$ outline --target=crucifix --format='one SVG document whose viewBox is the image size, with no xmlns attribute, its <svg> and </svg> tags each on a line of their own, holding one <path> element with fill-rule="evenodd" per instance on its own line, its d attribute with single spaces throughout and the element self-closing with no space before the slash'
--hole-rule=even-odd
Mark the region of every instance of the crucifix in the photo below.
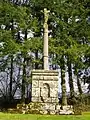
<svg viewBox="0 0 90 120">
<path fill-rule="evenodd" d="M 44 31 L 43 49 L 43 56 L 44 66 L 44 70 L 40 69 L 42 70 L 32 70 L 32 102 L 35 103 L 41 103 L 40 112 L 41 110 L 44 114 L 48 114 L 48 111 L 51 113 L 56 114 L 56 112 L 57 106 L 56 108 L 58 101 L 58 71 L 54 70 L 49 70 L 48 54 L 48 20 L 49 12 L 45 7 L 43 11 L 44 17 L 44 23 L 43 27 Z M 53 106 L 52 108 L 49 106 Z M 49 105 L 48 103 L 49 101 Z M 42 106 L 43 104 L 43 108 Z M 48 110 L 47 109 L 48 106 Z"/>
<path fill-rule="evenodd" d="M 44 38 L 43 51 L 43 56 L 44 66 L 44 70 L 48 70 L 49 69 L 48 58 L 48 22 L 47 24 L 48 20 L 48 13 L 51 11 L 48 11 L 45 7 L 44 10 L 44 27 L 43 25 L 44 29 Z"/>
</svg>

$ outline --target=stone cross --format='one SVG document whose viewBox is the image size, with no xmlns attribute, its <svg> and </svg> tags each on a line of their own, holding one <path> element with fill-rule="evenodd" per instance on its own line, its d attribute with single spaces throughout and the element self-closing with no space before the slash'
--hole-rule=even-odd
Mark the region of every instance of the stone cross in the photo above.
<svg viewBox="0 0 90 120">
<path fill-rule="evenodd" d="M 45 8 L 44 9 L 44 27 L 43 25 L 44 29 L 44 40 L 43 53 L 44 66 L 44 70 L 48 70 L 49 69 L 48 58 L 48 23 L 47 25 L 48 19 L 48 15 L 49 11 Z"/>
</svg>

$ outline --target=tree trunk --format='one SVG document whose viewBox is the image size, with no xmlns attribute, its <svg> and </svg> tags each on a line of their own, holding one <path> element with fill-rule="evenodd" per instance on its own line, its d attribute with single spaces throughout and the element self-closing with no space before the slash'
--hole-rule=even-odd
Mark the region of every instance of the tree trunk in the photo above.
<svg viewBox="0 0 90 120">
<path fill-rule="evenodd" d="M 35 61 L 36 59 L 35 65 L 35 69 L 38 69 L 38 61 L 37 63 L 38 57 L 38 50 L 36 50 L 35 53 Z"/>
<path fill-rule="evenodd" d="M 61 80 L 62 92 L 62 106 L 63 106 L 67 105 L 67 101 L 66 90 L 65 77 L 65 68 L 64 61 L 64 57 L 63 55 L 61 62 L 62 62 L 61 67 Z"/>
<path fill-rule="evenodd" d="M 11 64 L 10 68 L 11 66 L 10 77 L 10 95 L 9 93 L 10 97 L 10 100 L 12 100 L 12 87 L 13 75 L 13 55 L 11 54 L 10 58 L 11 56 Z M 13 18 L 11 22 L 12 22 L 11 28 L 11 32 L 14 39 L 14 27 L 13 22 L 14 24 Z"/>
<path fill-rule="evenodd" d="M 67 60 L 68 71 L 69 81 L 70 93 L 70 98 L 73 99 L 74 97 L 74 88 L 72 76 L 72 70 L 71 61 L 69 60 L 69 56 Z"/>
<path fill-rule="evenodd" d="M 10 92 L 9 90 L 10 94 L 9 92 L 10 100 L 12 99 L 12 87 L 13 75 L 13 55 L 11 55 L 11 65 L 10 69 L 11 67 L 10 76 Z"/>
<path fill-rule="evenodd" d="M 27 40 L 27 29 L 25 29 L 25 40 Z"/>
<path fill-rule="evenodd" d="M 23 63 L 23 70 L 22 83 L 22 101 L 21 99 L 22 103 L 25 103 L 25 90 L 26 78 L 26 62 L 27 52 L 25 51 L 22 53 L 24 57 L 23 60 L 24 58 Z M 27 40 L 27 29 L 25 29 L 25 40 Z"/>
<path fill-rule="evenodd" d="M 80 81 L 77 74 L 77 84 L 78 90 L 80 95 L 82 95 L 83 91 L 82 93 L 82 90 Z"/>
<path fill-rule="evenodd" d="M 26 75 L 26 62 L 25 64 L 26 61 L 24 57 L 23 66 L 23 71 L 22 84 L 22 102 L 25 103 L 25 87 Z"/>
</svg>

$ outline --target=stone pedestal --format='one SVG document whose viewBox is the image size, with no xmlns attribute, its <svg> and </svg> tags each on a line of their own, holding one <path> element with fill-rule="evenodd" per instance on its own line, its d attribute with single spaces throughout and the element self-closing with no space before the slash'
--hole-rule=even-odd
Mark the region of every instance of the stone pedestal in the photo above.
<svg viewBox="0 0 90 120">
<path fill-rule="evenodd" d="M 43 109 L 45 109 L 49 111 L 53 110 L 54 112 L 55 108 L 55 107 L 58 102 L 58 71 L 54 70 L 33 70 L 32 73 L 32 102 L 38 102 L 43 104 Z"/>
<path fill-rule="evenodd" d="M 72 110 L 71 106 L 63 106 L 62 110 L 61 108 L 61 105 L 58 104 L 58 72 L 54 70 L 33 70 L 32 73 L 32 103 L 34 107 L 33 109 L 39 110 L 39 113 L 44 114 L 74 114 L 73 112 L 73 108 Z M 40 105 L 39 108 L 36 108 L 36 106 L 37 106 Z M 35 106 L 34 105 L 34 104 L 39 104 Z"/>
</svg>

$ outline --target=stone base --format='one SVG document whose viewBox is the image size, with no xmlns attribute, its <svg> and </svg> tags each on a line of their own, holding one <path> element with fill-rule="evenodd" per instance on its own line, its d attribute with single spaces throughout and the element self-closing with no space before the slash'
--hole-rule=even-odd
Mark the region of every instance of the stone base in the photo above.
<svg viewBox="0 0 90 120">
<path fill-rule="evenodd" d="M 40 113 L 43 114 L 71 114 L 73 113 L 71 109 L 68 109 L 71 107 L 65 106 L 64 106 L 62 110 L 60 109 L 61 107 L 58 103 L 58 71 L 54 70 L 33 70 L 32 73 L 32 102 L 34 103 L 38 103 L 42 104 L 40 108 Z"/>
<path fill-rule="evenodd" d="M 73 109 L 69 106 L 63 106 L 65 107 L 62 111 L 61 108 L 60 110 L 61 106 L 57 104 L 48 103 L 42 104 L 43 105 L 42 112 L 43 110 L 43 114 L 54 114 L 63 115 L 67 115 L 74 114 Z"/>
<path fill-rule="evenodd" d="M 48 102 L 52 102 L 50 103 L 56 102 L 57 104 L 58 100 L 58 71 L 54 70 L 33 70 L 32 73 L 32 102 L 44 102 L 42 103 Z"/>
<path fill-rule="evenodd" d="M 67 115 L 74 114 L 73 109 L 73 107 L 71 106 L 63 106 L 61 110 L 60 108 L 59 114 L 61 114 L 65 115 L 66 114 Z"/>
<path fill-rule="evenodd" d="M 62 110 L 61 108 L 61 104 L 60 106 L 57 102 L 57 104 L 55 103 L 37 103 L 42 105 L 37 109 L 41 112 L 38 113 L 43 114 L 57 115 L 70 115 L 74 114 L 72 106 L 64 106 Z M 34 103 L 33 102 L 33 104 L 34 104 Z"/>
</svg>

